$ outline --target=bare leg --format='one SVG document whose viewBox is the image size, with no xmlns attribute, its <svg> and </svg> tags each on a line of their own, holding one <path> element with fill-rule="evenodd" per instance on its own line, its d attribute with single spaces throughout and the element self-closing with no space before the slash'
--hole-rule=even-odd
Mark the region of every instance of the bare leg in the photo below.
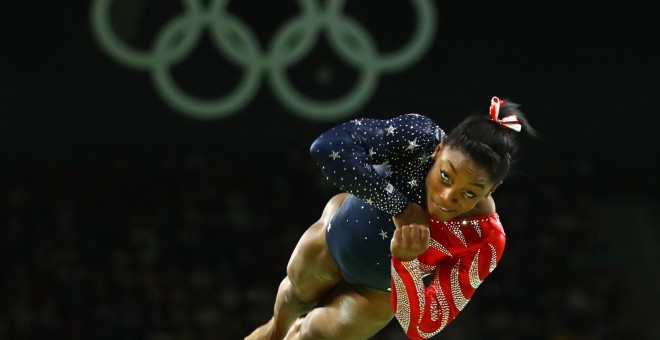
<svg viewBox="0 0 660 340">
<path fill-rule="evenodd" d="M 394 317 L 391 305 L 391 293 L 371 289 L 352 286 L 344 283 L 334 290 L 326 303 L 315 308 L 304 317 L 296 320 L 284 340 L 324 340 L 328 339 L 359 340 L 369 339 L 385 327 Z"/>
<path fill-rule="evenodd" d="M 269 321 L 252 332 L 245 340 L 278 340 L 284 338 L 292 324 L 302 315 L 310 311 L 318 302 L 322 296 L 342 281 L 341 275 L 327 248 L 325 237 L 325 227 L 346 196 L 346 194 L 340 194 L 333 197 L 327 204 L 319 221 L 315 223 L 304 233 L 293 252 L 287 267 L 287 276 L 280 284 L 276 298 L 273 317 Z"/>
</svg>

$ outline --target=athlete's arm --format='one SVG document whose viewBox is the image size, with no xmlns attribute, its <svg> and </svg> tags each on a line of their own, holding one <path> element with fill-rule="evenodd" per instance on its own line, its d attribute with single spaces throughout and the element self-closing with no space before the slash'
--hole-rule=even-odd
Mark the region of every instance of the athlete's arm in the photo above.
<svg viewBox="0 0 660 340">
<path fill-rule="evenodd" d="M 389 163 L 411 161 L 423 157 L 423 146 L 436 142 L 437 135 L 442 132 L 435 123 L 425 116 L 414 114 L 406 114 L 388 120 L 368 119 L 352 120 L 337 126 L 325 132 L 316 139 L 311 146 L 310 153 L 327 179 L 339 188 L 369 202 L 378 208 L 392 215 L 400 214 L 410 202 L 400 190 L 389 183 L 385 175 L 376 171 L 374 166 L 385 165 Z"/>
<path fill-rule="evenodd" d="M 396 254 L 408 258 L 415 252 L 407 253 L 401 251 L 402 246 L 396 246 L 397 238 L 393 236 L 392 247 L 392 303 L 396 318 L 410 339 L 427 339 L 437 334 L 452 322 L 469 301 L 476 289 L 495 267 L 500 257 L 504 247 L 504 236 L 485 243 L 476 252 L 460 258 L 456 258 L 438 253 L 438 262 L 433 271 L 433 279 L 427 288 L 422 278 L 429 265 L 420 263 L 419 259 L 405 260 L 397 258 Z M 407 234 L 414 238 L 424 233 L 411 233 L 400 235 L 399 244 L 414 244 L 415 240 L 403 240 Z M 428 251 L 438 251 L 432 248 Z"/>
</svg>

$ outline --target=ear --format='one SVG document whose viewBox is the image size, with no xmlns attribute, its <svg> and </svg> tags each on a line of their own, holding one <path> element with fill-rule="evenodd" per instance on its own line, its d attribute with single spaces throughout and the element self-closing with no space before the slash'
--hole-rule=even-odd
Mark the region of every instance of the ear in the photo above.
<svg viewBox="0 0 660 340">
<path fill-rule="evenodd" d="M 440 153 L 444 147 L 444 141 L 440 143 L 436 146 L 436 147 L 431 156 L 433 160 L 434 159 L 435 160 Z"/>
</svg>

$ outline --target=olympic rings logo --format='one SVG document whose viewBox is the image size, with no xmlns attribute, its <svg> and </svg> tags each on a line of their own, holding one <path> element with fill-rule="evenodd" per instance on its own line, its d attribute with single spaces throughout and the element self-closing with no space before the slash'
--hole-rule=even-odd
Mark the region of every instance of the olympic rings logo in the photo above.
<svg viewBox="0 0 660 340">
<path fill-rule="evenodd" d="M 225 118 L 244 108 L 253 98 L 259 87 L 262 77 L 267 77 L 271 89 L 287 108 L 301 117 L 316 121 L 329 121 L 342 119 L 352 114 L 368 100 L 376 89 L 380 75 L 402 70 L 418 60 L 432 44 L 436 28 L 436 12 L 432 0 L 411 0 L 417 18 L 413 36 L 399 49 L 385 53 L 379 53 L 376 43 L 362 25 L 342 13 L 345 0 L 329 0 L 323 7 L 318 0 L 298 0 L 301 11 L 300 15 L 287 21 L 276 31 L 267 51 L 263 51 L 253 31 L 237 17 L 225 10 L 229 0 L 211 0 L 205 9 L 202 0 L 182 0 L 184 12 L 167 22 L 157 35 L 152 49 L 145 52 L 134 49 L 122 41 L 113 31 L 109 13 L 112 0 L 94 0 L 91 10 L 92 30 L 101 47 L 119 63 L 131 68 L 150 72 L 157 90 L 170 107 L 188 116 L 199 119 Z M 221 97 L 209 99 L 198 98 L 185 92 L 176 82 L 170 72 L 170 68 L 187 57 L 199 41 L 203 30 L 207 28 L 215 48 L 232 63 L 241 67 L 244 73 L 237 85 Z M 326 34 L 328 42 L 342 60 L 359 71 L 356 82 L 348 93 L 339 98 L 322 101 L 307 97 L 297 90 L 288 78 L 286 70 L 306 57 L 322 33 Z"/>
</svg>

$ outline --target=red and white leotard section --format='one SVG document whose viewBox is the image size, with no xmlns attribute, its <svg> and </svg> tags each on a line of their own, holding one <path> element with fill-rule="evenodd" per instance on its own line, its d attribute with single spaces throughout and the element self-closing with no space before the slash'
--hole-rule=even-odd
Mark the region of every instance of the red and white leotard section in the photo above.
<svg viewBox="0 0 660 340">
<path fill-rule="evenodd" d="M 437 334 L 449 324 L 466 305 L 481 282 L 494 270 L 504 251 L 506 236 L 496 212 L 487 215 L 465 218 L 457 218 L 446 221 L 430 220 L 430 248 L 415 260 L 403 261 L 392 256 L 392 305 L 397 319 L 410 339 L 427 339 Z M 434 275 L 428 287 L 424 284 L 423 277 L 430 274 Z"/>
</svg>

